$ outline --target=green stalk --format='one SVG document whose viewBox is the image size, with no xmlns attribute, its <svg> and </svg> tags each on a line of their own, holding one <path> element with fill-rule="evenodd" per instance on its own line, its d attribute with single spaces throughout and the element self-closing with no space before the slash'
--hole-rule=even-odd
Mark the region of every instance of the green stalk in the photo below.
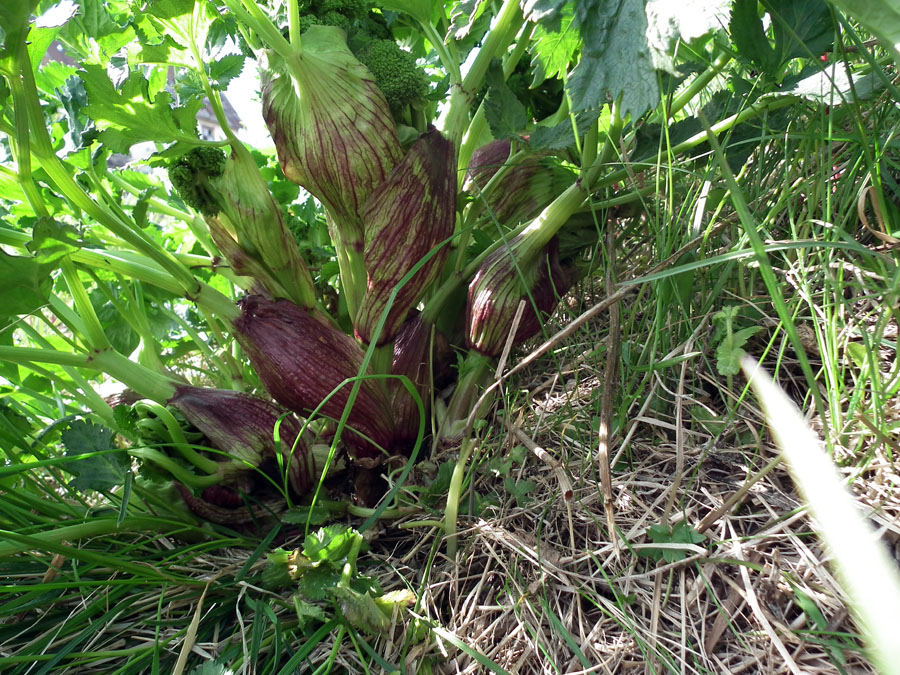
<svg viewBox="0 0 900 675">
<path fill-rule="evenodd" d="M 509 46 L 522 27 L 524 20 L 518 0 L 505 0 L 499 12 L 472 65 L 463 80 L 463 89 L 470 97 L 479 90 L 492 60 L 500 56 L 501 52 Z"/>
<path fill-rule="evenodd" d="M 210 239 L 206 225 L 202 218 L 178 209 L 155 197 L 151 197 L 145 201 L 153 211 L 177 219 L 187 224 L 189 228 L 203 248 L 212 256 L 218 256 L 219 252 Z M 122 189 L 137 197 L 142 196 L 142 191 L 115 173 L 106 173 L 107 179 Z M 176 259 L 191 268 L 191 264 L 185 261 L 181 255 L 176 253 Z"/>
<path fill-rule="evenodd" d="M 109 350 L 89 355 L 63 352 L 47 349 L 0 346 L 0 360 L 25 365 L 36 363 L 50 363 L 59 365 L 94 369 L 108 374 L 147 398 L 160 402 L 165 403 L 174 395 L 177 382 L 173 379 L 151 370 L 131 361 L 117 352 Z"/>
<path fill-rule="evenodd" d="M 443 41 L 435 28 L 431 23 L 425 22 L 420 22 L 424 37 L 431 43 L 437 53 L 442 65 L 450 77 L 451 86 L 461 85 L 462 81 L 462 77 L 458 60 Z"/>
<path fill-rule="evenodd" d="M 58 548 L 66 542 L 76 542 L 84 539 L 121 533 L 146 531 L 158 534 L 173 533 L 187 529 L 200 529 L 183 522 L 161 519 L 156 516 L 131 516 L 118 523 L 116 518 L 93 518 L 84 522 L 40 532 L 27 536 L 12 532 L 4 531 L 0 532 L 0 559 L 7 558 L 34 550 Z M 153 572 L 153 568 L 135 564 L 139 574 L 144 575 Z"/>
<path fill-rule="evenodd" d="M 286 62 L 290 62 L 296 54 L 299 44 L 295 47 L 285 39 L 277 28 L 260 9 L 254 0 L 222 0 L 229 9 L 240 21 L 254 30 L 270 48 L 282 57 Z"/>
<path fill-rule="evenodd" d="M 460 173 L 460 182 L 464 181 L 465 172 L 468 168 L 474 150 L 483 144 L 484 137 L 487 126 L 484 108 L 484 102 L 482 101 L 468 126 L 462 139 L 458 156 L 458 169 Z"/>
<path fill-rule="evenodd" d="M 176 208 L 156 197 L 148 197 L 146 202 L 150 208 L 159 213 L 176 219 L 189 224 L 194 218 L 191 213 Z M 114 172 L 109 172 L 104 176 L 116 186 L 128 192 L 136 197 L 141 197 L 143 192 L 142 190 L 136 187 Z"/>
<path fill-rule="evenodd" d="M 475 440 L 467 437 L 463 441 L 458 458 L 451 477 L 445 509 L 443 527 L 448 556 L 451 560 L 455 560 L 458 546 L 457 537 L 457 522 L 463 482 L 465 476 L 467 463 L 475 447 Z"/>
<path fill-rule="evenodd" d="M 157 465 L 170 474 L 177 481 L 193 489 L 201 489 L 215 485 L 221 482 L 221 477 L 216 473 L 199 476 L 190 472 L 177 462 L 158 450 L 146 447 L 134 447 L 126 449 L 129 455 Z"/>
<path fill-rule="evenodd" d="M 73 337 L 64 334 L 58 327 L 48 323 L 57 334 L 70 346 L 74 349 L 78 349 L 78 342 L 85 333 L 85 328 L 82 320 L 71 308 L 60 299 L 56 294 L 49 295 L 48 302 L 49 307 L 60 323 L 66 327 Z"/>
<path fill-rule="evenodd" d="M 355 322 L 357 314 L 365 294 L 367 283 L 367 276 L 363 252 L 357 250 L 352 246 L 343 245 L 339 236 L 337 229 L 329 226 L 329 230 L 335 245 L 340 273 L 340 278 L 351 321 Z M 330 222 L 330 216 L 326 215 L 326 221 Z"/>
<path fill-rule="evenodd" d="M 87 380 L 79 374 L 77 370 L 70 366 L 63 366 L 63 370 L 71 379 L 75 386 L 74 388 L 55 373 L 39 367 L 34 364 L 29 364 L 29 368 L 47 378 L 58 383 L 62 387 L 70 391 L 74 397 L 108 424 L 114 425 L 114 417 L 112 409 Z M 20 328 L 30 339 L 44 349 L 52 349 L 51 344 L 27 322 L 22 322 Z"/>
<path fill-rule="evenodd" d="M 666 112 L 668 119 L 671 119 L 689 103 L 694 100 L 697 95 L 705 89 L 715 77 L 717 77 L 732 58 L 731 53 L 723 52 L 716 60 L 716 61 L 690 83 L 686 89 L 673 99 Z"/>
<path fill-rule="evenodd" d="M 444 134 L 459 149 L 465 131 L 469 124 L 469 111 L 473 97 L 481 87 L 491 61 L 510 45 L 522 26 L 524 19 L 517 0 L 505 0 L 471 67 L 464 77 L 461 85 L 452 85 L 448 108 L 439 125 Z"/>
<path fill-rule="evenodd" d="M 166 407 L 158 403 L 150 401 L 141 401 L 134 408 L 152 412 L 163 424 L 175 448 L 182 456 L 186 460 L 206 474 L 216 474 L 219 467 L 217 462 L 201 455 L 192 448 L 184 435 L 183 429 L 174 416 Z"/>
<path fill-rule="evenodd" d="M 16 105 L 14 109 L 15 123 L 15 134 L 9 134 L 9 136 L 17 167 L 15 177 L 35 214 L 40 217 L 47 217 L 49 213 L 32 178 L 31 157 L 31 149 L 28 114 L 27 109 L 23 106 Z M 12 74 L 8 79 L 13 80 Z"/>
<path fill-rule="evenodd" d="M 151 261 L 138 254 L 127 251 L 109 251 L 86 249 L 80 249 L 70 254 L 73 261 L 142 281 L 177 295 L 183 295 L 183 289 L 173 278 Z M 202 310 L 211 312 L 220 318 L 230 322 L 237 318 L 240 313 L 235 303 L 229 298 L 205 283 L 198 282 L 197 293 L 184 295 Z"/>
<path fill-rule="evenodd" d="M 199 290 L 198 282 L 188 270 L 132 223 L 120 221 L 113 213 L 94 200 L 78 185 L 54 151 L 51 139 L 46 128 L 32 69 L 24 41 L 18 47 L 12 61 L 19 76 L 8 78 L 15 106 L 24 108 L 28 117 L 31 134 L 32 154 L 40 159 L 42 168 L 59 191 L 76 206 L 105 227 L 156 262 L 177 281 L 182 292 L 193 294 Z"/>
<path fill-rule="evenodd" d="M 218 357 L 210 347 L 206 340 L 202 339 L 197 330 L 175 312 L 165 307 L 160 307 L 161 311 L 171 320 L 180 326 L 197 346 L 198 350 L 202 353 L 204 358 L 209 361 L 214 372 L 222 378 L 227 378 L 229 384 L 237 379 L 242 379 L 237 368 L 233 361 L 226 363 L 226 361 Z"/>
<path fill-rule="evenodd" d="M 289 37 L 291 45 L 299 48 L 300 42 L 300 38 L 299 21 L 300 17 L 299 4 L 298 0 L 288 0 L 288 7 Z"/>
<path fill-rule="evenodd" d="M 83 284 L 79 278 L 78 273 L 69 256 L 64 256 L 61 261 L 61 267 L 65 281 L 72 296 L 77 312 L 81 319 L 83 331 L 80 336 L 87 346 L 93 351 L 99 351 L 112 348 L 87 294 Z"/>
</svg>

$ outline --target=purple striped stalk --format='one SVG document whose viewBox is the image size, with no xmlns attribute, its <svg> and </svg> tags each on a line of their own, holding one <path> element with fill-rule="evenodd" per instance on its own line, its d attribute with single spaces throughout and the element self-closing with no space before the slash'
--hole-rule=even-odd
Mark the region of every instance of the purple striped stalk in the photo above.
<svg viewBox="0 0 900 675">
<path fill-rule="evenodd" d="M 365 262 L 367 273 L 367 289 L 355 321 L 356 334 L 363 341 L 368 343 L 393 290 L 406 274 L 428 253 L 453 233 L 455 221 L 456 193 L 456 158 L 453 145 L 434 128 L 420 136 L 386 180 L 376 188 L 365 204 L 361 213 L 365 230 Z M 385 324 L 376 341 L 381 344 L 393 339 L 423 291 L 436 279 L 450 249 L 445 246 L 427 261 L 399 291 L 391 307 Z"/>
<path fill-rule="evenodd" d="M 260 296 L 247 296 L 240 301 L 241 315 L 234 321 L 235 335 L 269 394 L 280 403 L 293 411 L 304 414 L 314 409 L 345 380 L 356 377 L 361 369 L 364 352 L 353 338 L 326 324 L 288 300 L 273 300 Z M 344 438 L 358 458 L 382 456 L 378 446 L 389 451 L 394 431 L 389 398 L 383 385 L 376 380 L 368 379 L 363 381 L 350 414 Z M 352 381 L 340 388 L 322 407 L 321 414 L 336 419 L 341 417 L 352 387 Z"/>
<path fill-rule="evenodd" d="M 405 322 L 396 337 L 393 356 L 392 373 L 408 377 L 416 389 L 424 405 L 427 417 L 433 378 L 440 378 L 440 372 L 452 353 L 449 342 L 439 331 L 435 330 L 432 342 L 432 325 L 423 319 L 421 315 L 416 315 Z M 419 425 L 419 409 L 407 388 L 399 380 L 393 379 L 388 382 L 396 428 L 395 444 L 400 451 L 411 448 L 417 437 Z M 434 366 L 434 377 L 429 369 Z"/>
</svg>

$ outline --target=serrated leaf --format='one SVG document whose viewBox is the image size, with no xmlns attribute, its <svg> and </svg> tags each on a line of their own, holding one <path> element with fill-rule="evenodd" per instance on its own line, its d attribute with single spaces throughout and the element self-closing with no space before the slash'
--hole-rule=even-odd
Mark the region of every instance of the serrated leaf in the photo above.
<svg viewBox="0 0 900 675">
<path fill-rule="evenodd" d="M 327 599 L 331 590 L 337 585 L 341 578 L 341 572 L 329 565 L 322 565 L 322 566 L 304 570 L 303 574 L 298 578 L 298 589 L 302 596 L 308 600 L 315 602 Z"/>
<path fill-rule="evenodd" d="M 754 63 L 760 70 L 769 71 L 777 58 L 764 29 L 763 24 L 758 12 L 758 0 L 735 0 L 732 10 L 729 28 L 731 39 L 740 57 Z"/>
<path fill-rule="evenodd" d="M 132 440 L 138 436 L 138 430 L 136 424 L 139 416 L 134 407 L 129 405 L 116 405 L 113 409 L 113 414 L 117 429 L 122 435 Z"/>
<path fill-rule="evenodd" d="M 385 632 L 390 629 L 390 621 L 378 607 L 372 597 L 367 593 L 360 593 L 348 587 L 337 586 L 330 591 L 337 601 L 342 616 L 354 627 L 372 635 L 377 635 Z"/>
<path fill-rule="evenodd" d="M 775 52 L 779 68 L 793 58 L 817 58 L 827 51 L 831 49 L 835 29 L 831 19 L 831 11 L 827 4 L 821 0 L 763 0 L 763 4 L 772 18 L 772 28 L 775 41 Z"/>
<path fill-rule="evenodd" d="M 580 45 L 579 33 L 572 24 L 573 17 L 570 12 L 560 18 L 559 30 L 551 31 L 540 24 L 535 30 L 531 46 L 533 78 L 531 88 L 536 87 L 546 80 L 552 78 L 560 78 L 566 75 L 572 61 L 573 57 Z"/>
<path fill-rule="evenodd" d="M 243 70 L 245 58 L 242 54 L 230 54 L 213 61 L 209 66 L 209 78 L 217 90 L 225 90 L 228 86 L 232 79 L 239 76 Z"/>
<path fill-rule="evenodd" d="M 526 480 L 518 481 L 511 477 L 504 478 L 504 488 L 509 494 L 513 496 L 518 507 L 526 507 L 530 501 L 527 497 L 536 487 L 535 481 Z"/>
<path fill-rule="evenodd" d="M 568 0 L 525 0 L 521 4 L 524 17 L 528 21 L 543 24 L 548 30 L 555 31 L 559 31 L 560 21 L 564 10 L 568 5 Z"/>
<path fill-rule="evenodd" d="M 85 64 L 81 75 L 90 103 L 83 109 L 103 131 L 101 136 L 112 152 L 127 153 L 133 144 L 145 141 L 168 143 L 177 140 L 192 140 L 195 136 L 196 114 L 202 106 L 202 101 L 195 100 L 179 109 L 173 109 L 169 92 L 161 92 L 151 101 L 148 92 L 149 83 L 142 73 L 134 71 L 119 85 L 114 84 L 101 65 Z"/>
<path fill-rule="evenodd" d="M 293 603 L 298 619 L 302 623 L 311 620 L 323 622 L 327 620 L 324 610 L 320 607 L 305 601 L 296 596 Z"/>
<path fill-rule="evenodd" d="M 66 81 L 64 85 L 58 92 L 59 98 L 67 114 L 69 130 L 68 135 L 75 149 L 79 149 L 89 144 L 97 135 L 92 121 L 81 111 L 88 103 L 87 93 L 80 78 L 71 75 Z"/>
<path fill-rule="evenodd" d="M 576 17 L 582 39 L 582 57 L 567 81 L 566 89 L 571 101 L 571 110 L 576 113 L 599 107 L 621 96 L 621 110 L 623 115 L 631 115 L 633 120 L 658 103 L 659 93 L 654 64 L 646 38 L 647 20 L 642 0 L 583 0 L 576 4 Z"/>
<path fill-rule="evenodd" d="M 320 529 L 308 535 L 304 541 L 303 554 L 312 561 L 326 561 L 334 563 L 342 562 L 349 552 L 354 539 L 360 537 L 359 533 L 347 526 L 335 524 Z"/>
<path fill-rule="evenodd" d="M 64 468 L 77 476 L 68 484 L 75 489 L 104 491 L 124 484 L 130 465 L 127 453 L 123 450 L 114 448 L 112 430 L 87 420 L 75 420 L 70 423 L 68 429 L 61 434 L 61 441 L 65 447 L 67 457 L 88 456 L 80 461 L 67 463 Z"/>
</svg>

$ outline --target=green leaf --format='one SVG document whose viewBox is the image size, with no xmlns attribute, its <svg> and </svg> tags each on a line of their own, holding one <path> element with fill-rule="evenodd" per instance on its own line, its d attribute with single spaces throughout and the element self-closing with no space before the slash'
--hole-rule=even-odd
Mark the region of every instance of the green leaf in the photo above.
<svg viewBox="0 0 900 675">
<path fill-rule="evenodd" d="M 507 492 L 514 497 L 517 505 L 521 508 L 526 507 L 532 501 L 526 497 L 537 487 L 535 482 L 530 480 L 518 481 L 511 477 L 504 478 L 504 487 Z"/>
<path fill-rule="evenodd" d="M 653 60 L 647 40 L 647 19 L 642 0 L 582 0 L 576 4 L 576 16 L 582 39 L 582 57 L 567 81 L 567 91 L 571 100 L 571 110 L 576 113 L 595 108 L 621 97 L 621 112 L 635 119 L 659 102 L 659 89 Z"/>
<path fill-rule="evenodd" d="M 486 0 L 461 0 L 452 6 L 450 12 L 451 24 L 447 35 L 454 40 L 461 40 L 467 37 L 475 23 L 482 14 L 487 5 Z"/>
<path fill-rule="evenodd" d="M 294 606 L 299 622 L 303 625 L 311 621 L 325 622 L 327 619 L 325 612 L 321 607 L 302 600 L 299 596 L 294 596 L 293 601 Z"/>
<path fill-rule="evenodd" d="M 195 142 L 196 114 L 203 105 L 201 100 L 197 99 L 178 109 L 171 107 L 171 95 L 167 92 L 161 92 L 151 101 L 148 90 L 149 83 L 142 73 L 134 71 L 119 85 L 114 84 L 103 66 L 85 63 L 81 76 L 90 103 L 83 109 L 103 131 L 100 138 L 114 152 L 127 153 L 130 147 L 136 143 L 147 141 L 167 143 L 177 140 Z"/>
<path fill-rule="evenodd" d="M 134 407 L 129 405 L 116 405 L 113 409 L 114 418 L 118 432 L 130 440 L 136 439 L 138 435 L 137 423 L 139 416 Z"/>
<path fill-rule="evenodd" d="M 516 97 L 504 80 L 502 66 L 498 60 L 494 60 L 489 68 L 486 78 L 489 89 L 484 102 L 485 117 L 490 127 L 492 135 L 497 139 L 518 138 L 519 134 L 524 131 L 529 122 L 529 118 L 525 107 Z"/>
<path fill-rule="evenodd" d="M 81 111 L 87 104 L 87 93 L 84 89 L 84 84 L 79 77 L 72 76 L 67 79 L 65 84 L 59 91 L 59 100 L 62 104 L 69 122 L 69 130 L 68 135 L 76 150 L 90 144 L 97 134 L 94 128 L 94 123 Z"/>
<path fill-rule="evenodd" d="M 50 272 L 56 265 L 50 264 L 43 264 L 34 258 L 12 256 L 0 250 L 0 316 L 4 319 L 16 315 L 29 314 L 45 304 L 52 284 Z"/>
<path fill-rule="evenodd" d="M 395 608 L 403 608 L 415 605 L 417 598 L 415 594 L 409 589 L 402 589 L 393 591 L 374 598 L 375 603 L 384 614 L 388 617 L 392 617 Z"/>
<path fill-rule="evenodd" d="M 762 20 L 758 12 L 758 0 L 736 0 L 733 6 L 729 28 L 732 41 L 740 57 L 753 63 L 761 70 L 768 71 L 772 69 L 777 58 L 764 29 Z"/>
<path fill-rule="evenodd" d="M 845 356 L 849 358 L 857 368 L 862 369 L 866 367 L 869 362 L 868 359 L 866 348 L 861 342 L 849 342 L 845 347 Z"/>
<path fill-rule="evenodd" d="M 534 88 L 549 78 L 560 78 L 566 75 L 575 54 L 580 44 L 579 35 L 572 24 L 573 18 L 571 11 L 561 18 L 559 30 L 551 31 L 539 24 L 535 30 L 531 47 L 532 59 L 533 80 L 530 87 Z"/>
<path fill-rule="evenodd" d="M 122 354 L 129 355 L 140 345 L 140 338 L 113 303 L 106 300 L 106 296 L 99 291 L 95 291 L 90 294 L 91 301 L 104 332 L 114 349 Z"/>
<path fill-rule="evenodd" d="M 529 138 L 529 145 L 532 150 L 562 150 L 576 145 L 575 132 L 580 137 L 584 135 L 591 126 L 607 109 L 602 107 L 576 114 L 575 130 L 570 118 L 552 127 L 546 127 L 538 126 L 531 134 Z"/>
<path fill-rule="evenodd" d="M 32 241 L 27 244 L 28 250 L 33 253 L 38 262 L 46 264 L 54 264 L 62 257 L 80 249 L 84 244 L 79 231 L 72 225 L 60 222 L 48 217 L 41 217 L 36 220 L 32 230 Z"/>
<path fill-rule="evenodd" d="M 304 541 L 303 554 L 312 561 L 327 561 L 335 563 L 342 562 L 346 557 L 354 540 L 362 535 L 347 526 L 334 524 L 320 529 L 308 535 Z"/>
<path fill-rule="evenodd" d="M 794 58 L 814 59 L 831 49 L 835 30 L 828 5 L 820 0 L 763 0 L 763 4 L 772 18 L 772 28 L 775 40 L 775 50 L 779 68 Z"/>
<path fill-rule="evenodd" d="M 753 326 L 733 332 L 730 337 L 726 336 L 724 340 L 717 346 L 717 370 L 722 375 L 734 375 L 740 372 L 740 360 L 745 354 L 743 347 L 751 336 L 763 329 L 759 326 Z"/>
<path fill-rule="evenodd" d="M 529 0 L 522 3 L 522 7 L 524 16 L 527 21 L 543 24 L 548 30 L 558 32 L 561 20 L 565 10 L 570 6 L 567 0 Z"/>
<path fill-rule="evenodd" d="M 354 627 L 372 635 L 378 635 L 389 630 L 391 623 L 387 616 L 381 611 L 373 598 L 367 593 L 360 593 L 350 588 L 342 586 L 335 586 L 331 591 L 344 618 Z"/>
<path fill-rule="evenodd" d="M 675 525 L 670 529 L 667 525 L 655 525 L 648 528 L 647 533 L 654 543 L 699 544 L 706 539 L 704 535 L 686 523 L 682 522 Z M 664 548 L 666 549 L 651 549 L 642 551 L 642 554 L 657 558 L 661 557 L 666 563 L 676 562 L 687 557 L 687 552 L 682 550 Z"/>
<path fill-rule="evenodd" d="M 127 473 L 130 469 L 130 462 L 127 453 L 123 450 L 114 448 L 112 430 L 87 420 L 75 420 L 70 423 L 68 429 L 61 434 L 61 440 L 66 449 L 66 457 L 88 456 L 84 459 L 76 462 L 70 462 L 65 465 L 66 470 L 77 476 L 68 484 L 75 489 L 104 491 L 124 484 Z"/>
<path fill-rule="evenodd" d="M 209 65 L 209 70 L 208 75 L 211 82 L 217 90 L 223 90 L 227 88 L 232 79 L 239 76 L 243 70 L 245 58 L 242 54 L 230 54 L 215 60 Z"/>
<path fill-rule="evenodd" d="M 377 0 L 377 4 L 382 8 L 389 11 L 407 14 L 421 23 L 431 23 L 437 5 L 429 0 Z"/>
<path fill-rule="evenodd" d="M 298 589 L 302 596 L 312 602 L 326 600 L 329 596 L 330 590 L 336 587 L 341 578 L 341 572 L 330 565 L 320 565 L 322 566 L 305 569 L 298 580 Z"/>
<path fill-rule="evenodd" d="M 189 675 L 234 675 L 234 671 L 224 664 L 213 661 L 204 661 L 202 664 L 194 668 L 190 671 Z"/>
</svg>

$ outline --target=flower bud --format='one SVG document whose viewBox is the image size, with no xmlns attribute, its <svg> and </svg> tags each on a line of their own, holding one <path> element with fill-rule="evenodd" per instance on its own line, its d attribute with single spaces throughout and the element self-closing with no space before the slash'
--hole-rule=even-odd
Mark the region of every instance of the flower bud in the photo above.
<svg viewBox="0 0 900 675">
<path fill-rule="evenodd" d="M 513 225 L 533 218 L 565 188 L 572 183 L 575 177 L 573 173 L 554 162 L 548 157 L 534 154 L 526 156 L 513 166 L 509 167 L 487 195 L 481 195 L 493 176 L 509 161 L 510 145 L 509 140 L 496 140 L 475 150 L 470 161 L 465 189 L 476 202 L 484 202 L 492 215 L 500 224 Z"/>
<path fill-rule="evenodd" d="M 300 47 L 288 61 L 270 52 L 262 72 L 263 115 L 276 147 L 279 160 L 286 177 L 303 187 L 319 200 L 332 215 L 343 245 L 361 248 L 364 240 L 358 213 L 371 192 L 385 179 L 403 154 L 388 104 L 369 71 L 356 59 L 347 47 L 344 32 L 337 27 L 313 25 L 304 33 Z"/>
<path fill-rule="evenodd" d="M 289 482 L 294 492 L 299 495 L 305 494 L 313 484 L 313 457 L 300 435 L 301 425 L 295 417 L 271 402 L 249 394 L 229 390 L 183 386 L 179 386 L 168 404 L 174 407 L 210 441 L 212 445 L 230 457 L 232 462 L 221 461 L 223 477 L 228 479 L 259 466 L 267 459 L 275 459 L 275 429 L 277 423 L 283 465 L 288 467 Z"/>
<path fill-rule="evenodd" d="M 519 343 L 532 337 L 540 331 L 543 319 L 553 311 L 560 295 L 567 289 L 570 282 L 568 272 L 560 265 L 557 238 L 553 238 L 547 246 L 530 256 L 526 240 L 521 235 L 510 242 L 510 248 L 502 247 L 487 257 L 469 285 L 467 312 L 467 345 L 488 356 L 499 356 L 505 344 L 520 301 L 525 299 L 526 305 L 513 341 Z"/>
<path fill-rule="evenodd" d="M 432 337 L 432 325 L 424 320 L 420 314 L 406 321 L 398 332 L 394 346 L 392 374 L 407 376 L 421 398 L 427 416 L 433 383 L 441 378 L 441 372 L 452 354 L 449 342 L 441 333 L 435 330 Z M 395 426 L 395 444 L 401 448 L 410 448 L 417 438 L 420 419 L 419 408 L 406 386 L 398 380 L 392 379 L 388 383 Z"/>
<path fill-rule="evenodd" d="M 356 335 L 365 342 L 369 341 L 394 288 L 413 267 L 436 246 L 452 235 L 455 222 L 456 192 L 456 160 L 453 144 L 432 128 L 417 140 L 385 181 L 376 188 L 361 211 L 365 230 L 365 261 L 367 273 L 367 289 L 355 321 Z M 445 246 L 431 257 L 399 291 L 392 304 L 385 324 L 378 338 L 379 345 L 393 338 L 423 291 L 438 276 L 449 249 Z"/>
<path fill-rule="evenodd" d="M 218 246 L 224 231 L 229 232 L 239 246 L 253 261 L 258 269 L 253 275 L 273 297 L 284 297 L 309 310 L 316 305 L 315 287 L 307 267 L 301 256 L 296 242 L 285 223 L 280 205 L 274 198 L 250 153 L 241 144 L 236 144 L 226 164 L 223 176 L 215 182 L 223 197 L 222 209 L 217 216 L 206 218 Z M 218 238 L 213 231 L 213 220 L 222 224 Z"/>
<path fill-rule="evenodd" d="M 353 338 L 326 324 L 287 300 L 273 300 L 253 295 L 240 300 L 241 314 L 234 322 L 235 335 L 269 394 L 284 406 L 298 413 L 310 413 L 343 382 L 360 374 L 364 353 Z M 393 424 L 388 396 L 383 386 L 376 380 L 366 379 L 362 383 L 350 414 L 344 438 L 355 451 L 357 458 L 380 456 L 379 446 L 389 450 L 393 435 Z M 347 383 L 325 402 L 320 413 L 337 420 L 341 417 L 353 385 Z"/>
</svg>

